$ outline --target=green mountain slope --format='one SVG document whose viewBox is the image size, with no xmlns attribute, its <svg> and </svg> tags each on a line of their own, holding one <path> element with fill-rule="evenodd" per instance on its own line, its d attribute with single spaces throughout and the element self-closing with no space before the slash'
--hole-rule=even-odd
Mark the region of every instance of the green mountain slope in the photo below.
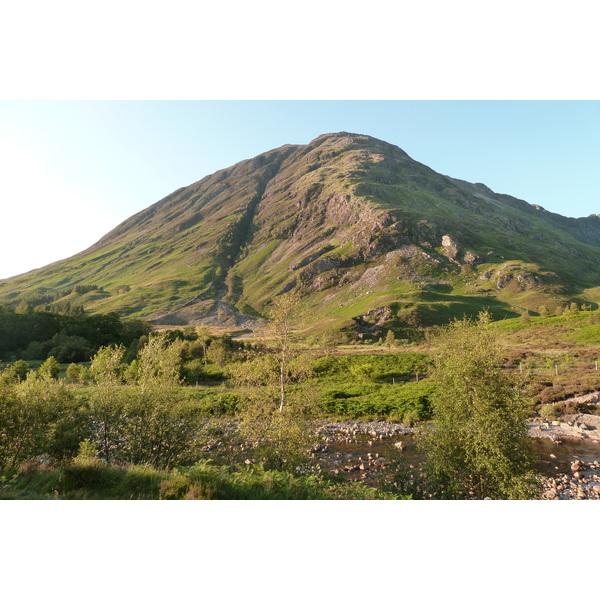
<svg viewBox="0 0 600 600">
<path fill-rule="evenodd" d="M 574 299 L 594 303 L 600 296 L 600 218 L 593 216 L 581 220 L 562 217 L 512 197 L 495 193 L 482 184 L 472 184 L 439 174 L 417 162 L 395 146 L 368 136 L 345 133 L 323 135 L 306 146 L 284 146 L 216 173 L 174 193 L 124 222 L 86 251 L 43 268 L 0 282 L 0 301 L 16 303 L 54 294 L 55 302 L 84 303 L 89 312 L 113 311 L 166 324 L 200 323 L 257 328 L 275 295 L 296 289 L 307 330 L 332 326 L 377 333 L 378 328 L 435 324 L 488 307 L 498 318 L 545 305 L 550 309 Z"/>
</svg>

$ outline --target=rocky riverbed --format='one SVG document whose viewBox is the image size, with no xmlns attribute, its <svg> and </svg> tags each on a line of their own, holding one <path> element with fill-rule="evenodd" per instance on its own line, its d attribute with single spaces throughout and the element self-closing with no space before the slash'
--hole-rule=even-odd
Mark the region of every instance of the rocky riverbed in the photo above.
<svg viewBox="0 0 600 600">
<path fill-rule="evenodd" d="M 570 469 L 566 472 L 558 473 L 553 477 L 543 477 L 543 484 L 544 490 L 541 495 L 541 499 L 560 500 L 581 499 L 600 499 L 600 465 L 597 460 L 590 462 L 585 462 L 581 460 L 575 460 L 570 462 Z M 558 445 L 565 443 L 571 440 L 588 440 L 593 443 L 600 444 L 600 416 L 577 413 L 570 415 L 564 415 L 561 420 L 549 421 L 541 419 L 533 419 L 529 425 L 529 435 L 533 438 L 548 438 Z M 589 402 L 591 394 L 581 400 Z"/>
<path fill-rule="evenodd" d="M 322 423 L 317 430 L 324 444 L 315 449 L 323 466 L 336 474 L 342 474 L 350 481 L 362 481 L 368 485 L 376 485 L 401 456 L 405 465 L 403 473 L 409 483 L 417 483 L 422 476 L 421 459 L 415 451 L 412 439 L 415 429 L 400 424 L 374 421 L 365 422 L 348 421 Z M 553 476 L 541 476 L 543 489 L 539 499 L 558 500 L 600 499 L 600 464 L 597 460 L 591 461 L 573 460 Z M 577 414 L 563 417 L 562 421 L 547 422 L 541 419 L 533 419 L 529 425 L 529 435 L 533 438 L 547 438 L 557 444 L 568 444 L 570 439 L 585 440 L 600 444 L 600 417 Z M 549 459 L 556 459 L 555 454 L 549 453 Z"/>
<path fill-rule="evenodd" d="M 600 416 L 577 413 L 576 414 L 561 416 L 561 420 L 549 421 L 537 418 L 532 420 L 529 425 L 529 433 L 530 437 L 545 437 L 550 439 L 557 443 L 561 443 L 565 438 L 588 439 L 600 443 Z"/>
</svg>

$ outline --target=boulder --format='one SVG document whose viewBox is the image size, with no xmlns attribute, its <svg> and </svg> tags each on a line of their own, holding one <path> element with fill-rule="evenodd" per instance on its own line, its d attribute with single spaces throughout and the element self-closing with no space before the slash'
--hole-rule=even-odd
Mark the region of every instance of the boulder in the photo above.
<svg viewBox="0 0 600 600">
<path fill-rule="evenodd" d="M 571 471 L 576 472 L 583 470 L 583 465 L 582 461 L 578 460 L 576 460 L 571 463 L 570 467 Z"/>
</svg>

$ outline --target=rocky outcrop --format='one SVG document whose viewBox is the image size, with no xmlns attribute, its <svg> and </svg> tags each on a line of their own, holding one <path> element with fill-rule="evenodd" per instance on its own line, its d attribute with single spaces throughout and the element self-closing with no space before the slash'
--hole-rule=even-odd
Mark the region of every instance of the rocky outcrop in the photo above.
<svg viewBox="0 0 600 600">
<path fill-rule="evenodd" d="M 533 420 L 529 425 L 529 433 L 530 437 L 539 438 L 548 438 L 559 443 L 562 438 L 568 437 L 580 439 L 588 439 L 600 442 L 600 417 L 592 415 L 580 414 L 562 416 L 561 420 L 548 421 L 540 419 Z"/>
</svg>

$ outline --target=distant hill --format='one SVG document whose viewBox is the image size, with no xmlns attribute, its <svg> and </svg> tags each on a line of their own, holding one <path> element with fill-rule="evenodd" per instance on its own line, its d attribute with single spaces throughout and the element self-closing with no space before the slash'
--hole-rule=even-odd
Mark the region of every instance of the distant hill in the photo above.
<svg viewBox="0 0 600 600">
<path fill-rule="evenodd" d="M 298 308 L 307 331 L 337 328 L 378 334 L 388 328 L 397 330 L 446 322 L 451 317 L 474 314 L 486 306 L 496 318 L 519 315 L 524 309 L 537 313 L 542 305 L 552 312 L 560 305 L 575 301 L 595 306 L 600 299 L 600 219 L 596 215 L 578 219 L 564 217 L 510 196 L 496 193 L 481 183 L 472 184 L 440 174 L 410 158 L 401 148 L 367 136 L 343 132 L 321 136 L 307 145 L 287 145 L 215 173 L 173 193 L 123 222 L 90 248 L 70 258 L 0 282 L 0 302 L 14 304 L 45 299 L 53 303 L 84 304 L 87 312 L 116 312 L 123 316 L 141 317 L 158 324 L 207 324 L 254 329 L 261 326 L 274 296 L 296 289 L 301 298 Z"/>
</svg>

